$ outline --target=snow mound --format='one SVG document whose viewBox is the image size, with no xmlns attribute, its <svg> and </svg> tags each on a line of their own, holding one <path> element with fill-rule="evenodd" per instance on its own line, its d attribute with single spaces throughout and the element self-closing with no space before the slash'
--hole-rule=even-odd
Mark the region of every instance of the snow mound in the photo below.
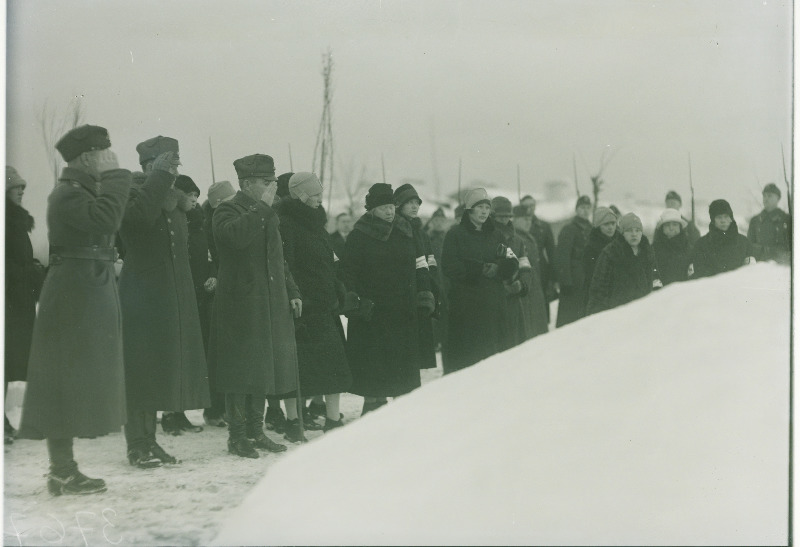
<svg viewBox="0 0 800 547">
<path fill-rule="evenodd" d="M 284 544 L 557 544 L 737 545 L 786 544 L 788 527 L 789 332 L 789 269 L 761 263 L 713 278 L 673 285 L 629 305 L 584 319 L 434 382 L 306 446 L 273 465 L 224 524 L 214 542 L 225 545 Z"/>
</svg>

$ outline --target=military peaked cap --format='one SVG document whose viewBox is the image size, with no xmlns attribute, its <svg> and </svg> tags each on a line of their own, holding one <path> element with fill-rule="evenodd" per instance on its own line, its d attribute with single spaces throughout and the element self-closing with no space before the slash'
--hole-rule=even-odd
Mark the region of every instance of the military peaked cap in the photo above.
<svg viewBox="0 0 800 547">
<path fill-rule="evenodd" d="M 107 129 L 99 126 L 84 125 L 75 128 L 66 133 L 56 144 L 56 148 L 62 156 L 64 160 L 68 162 L 76 158 L 85 152 L 97 150 L 103 150 L 109 148 L 111 144 Z"/>
<path fill-rule="evenodd" d="M 248 178 L 265 178 L 270 181 L 276 181 L 275 168 L 273 157 L 262 154 L 254 154 L 235 160 L 233 163 L 237 176 L 240 180 Z"/>
<path fill-rule="evenodd" d="M 139 155 L 139 162 L 141 166 L 147 162 L 155 159 L 163 153 L 173 151 L 176 155 L 179 154 L 179 147 L 177 139 L 168 137 L 158 136 L 142 142 L 135 147 Z"/>
</svg>

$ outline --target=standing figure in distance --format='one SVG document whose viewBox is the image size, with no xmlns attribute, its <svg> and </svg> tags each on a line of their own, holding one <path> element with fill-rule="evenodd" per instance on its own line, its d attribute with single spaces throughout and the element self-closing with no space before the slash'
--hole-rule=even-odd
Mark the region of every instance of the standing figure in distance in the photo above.
<svg viewBox="0 0 800 547">
<path fill-rule="evenodd" d="M 791 216 L 777 207 L 781 197 L 781 191 L 774 183 L 770 183 L 765 186 L 762 194 L 764 209 L 752 219 L 749 225 L 747 237 L 756 248 L 756 259 L 766 261 L 771 260 L 781 264 L 791 264 L 792 233 Z"/>
<path fill-rule="evenodd" d="M 555 252 L 554 265 L 559 285 L 559 301 L 556 327 L 560 327 L 580 319 L 584 315 L 586 298 L 583 293 L 584 280 L 583 263 L 583 254 L 592 226 L 590 219 L 592 211 L 592 204 L 589 196 L 581 196 L 576 203 L 576 214 L 570 223 L 563 227 L 558 237 L 558 245 Z"/>
</svg>

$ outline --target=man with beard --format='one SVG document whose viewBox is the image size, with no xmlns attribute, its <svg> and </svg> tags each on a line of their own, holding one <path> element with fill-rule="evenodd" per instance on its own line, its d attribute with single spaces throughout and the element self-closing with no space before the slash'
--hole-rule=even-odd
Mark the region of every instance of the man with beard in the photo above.
<svg viewBox="0 0 800 547">
<path fill-rule="evenodd" d="M 197 306 L 189 264 L 186 215 L 178 207 L 180 193 L 173 188 L 179 162 L 178 140 L 167 137 L 158 136 L 137 145 L 141 166 L 147 178 L 141 186 L 133 190 L 127 206 L 120 233 L 126 249 L 126 256 L 120 277 L 120 292 L 123 316 L 123 338 L 128 406 L 128 423 L 125 429 L 130 465 L 142 468 L 158 466 L 164 463 L 178 463 L 155 440 L 157 410 L 180 412 L 187 409 L 205 408 L 210 405 L 207 370 Z"/>
</svg>

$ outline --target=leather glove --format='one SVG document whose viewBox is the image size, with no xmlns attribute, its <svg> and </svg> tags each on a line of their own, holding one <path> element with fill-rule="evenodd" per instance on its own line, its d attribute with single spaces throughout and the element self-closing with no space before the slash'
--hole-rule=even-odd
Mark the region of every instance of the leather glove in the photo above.
<svg viewBox="0 0 800 547">
<path fill-rule="evenodd" d="M 482 275 L 487 278 L 492 278 L 496 277 L 498 270 L 498 265 L 492 262 L 483 264 Z"/>
<path fill-rule="evenodd" d="M 432 315 L 436 308 L 436 303 L 434 295 L 431 291 L 418 291 L 416 300 L 418 308 L 422 308 L 426 311 L 428 316 Z"/>
</svg>

